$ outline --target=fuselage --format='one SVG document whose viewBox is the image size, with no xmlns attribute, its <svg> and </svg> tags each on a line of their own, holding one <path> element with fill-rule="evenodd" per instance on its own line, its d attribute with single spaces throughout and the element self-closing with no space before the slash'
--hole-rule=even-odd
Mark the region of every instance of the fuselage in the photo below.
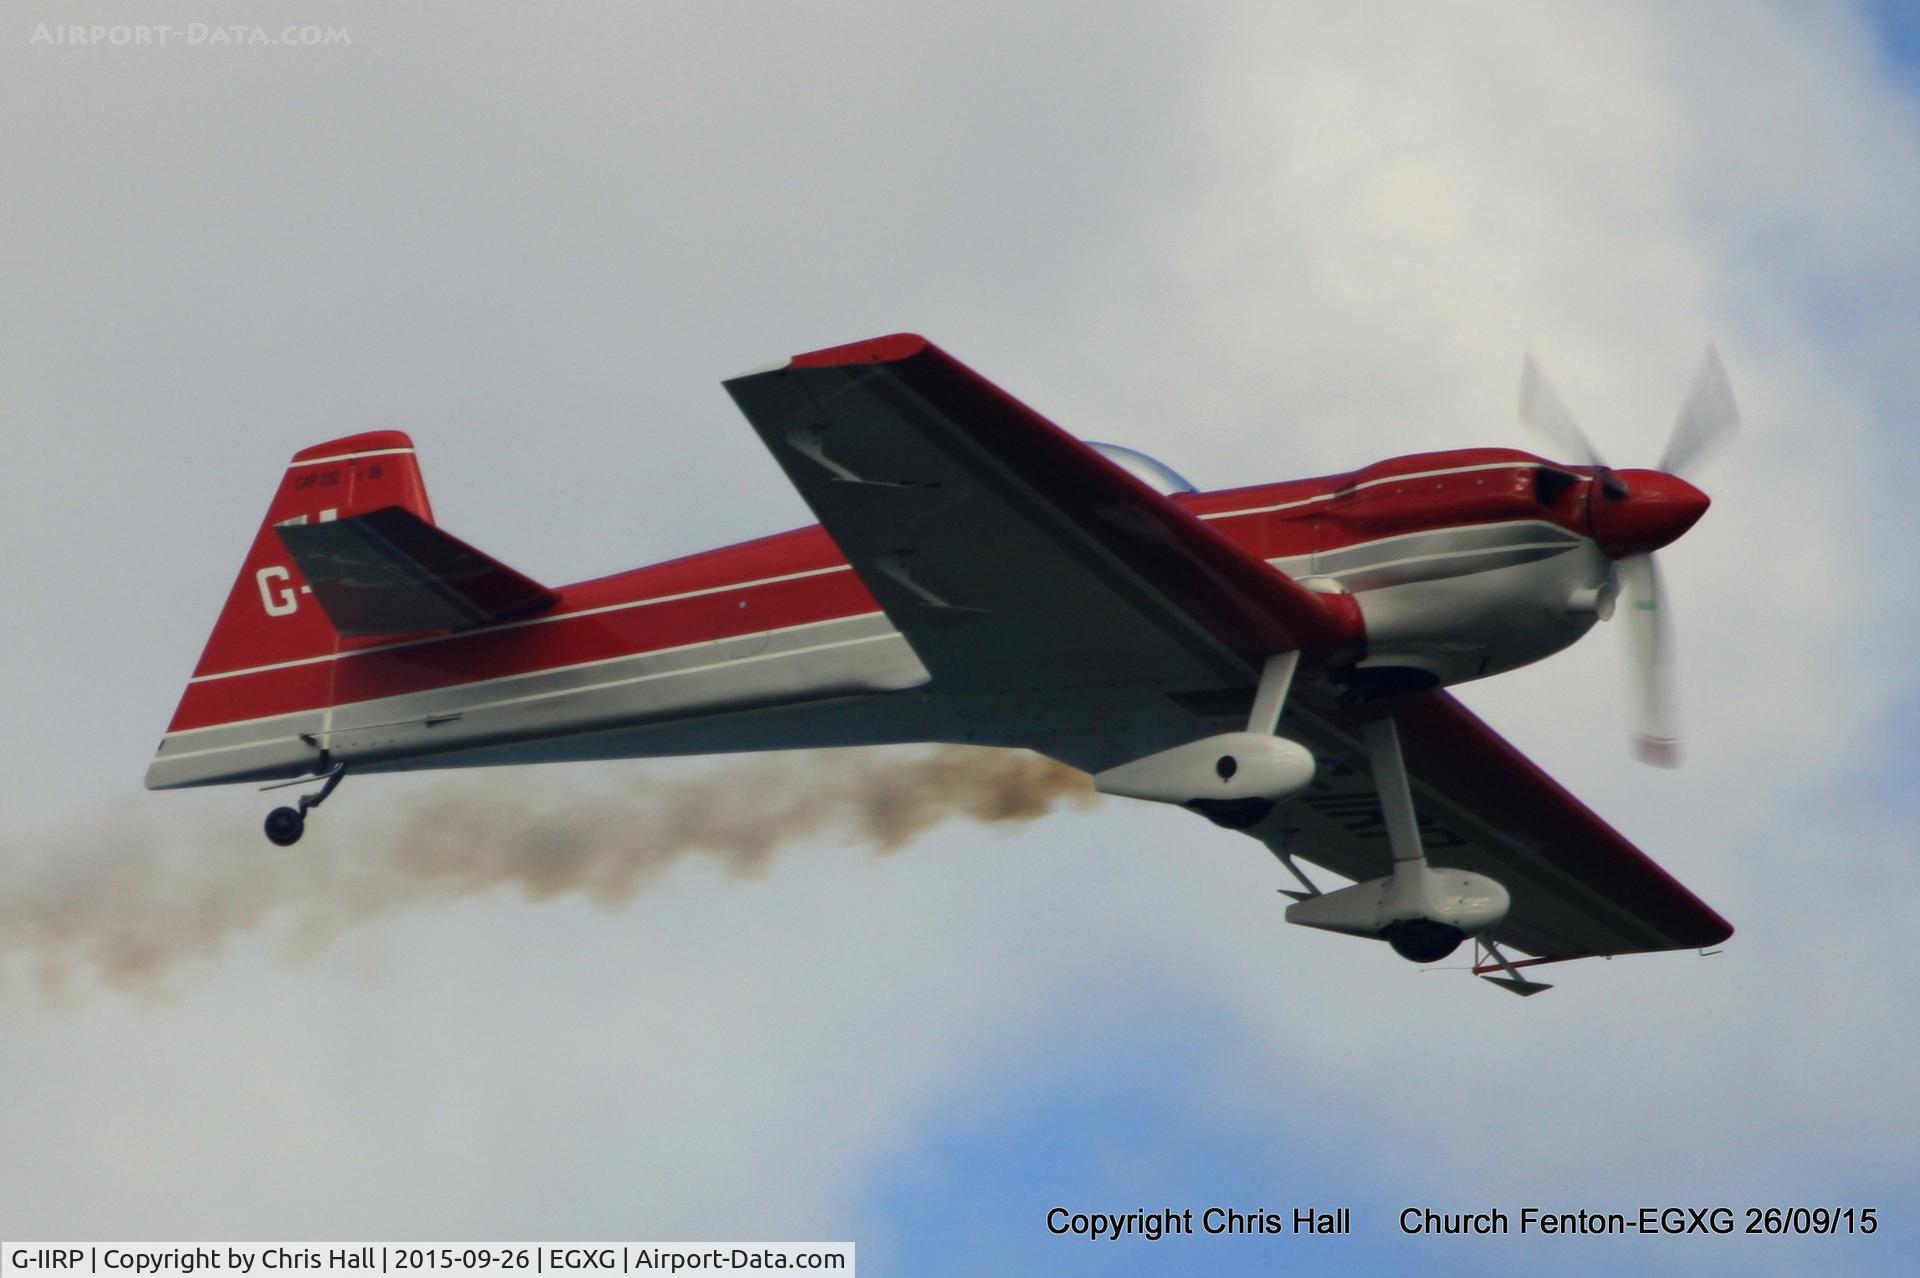
<svg viewBox="0 0 1920 1278">
<path fill-rule="evenodd" d="M 193 678 L 147 777 L 154 788 L 298 776 L 344 761 L 359 771 L 921 740 L 1031 746 L 1088 766 L 1065 746 L 1110 697 L 1055 688 L 958 707 L 943 694 L 823 529 L 809 527 L 558 589 L 558 603 L 537 615 L 472 631 L 338 640 L 331 653 L 224 669 L 212 650 Z M 1351 596 L 1364 623 L 1364 655 L 1333 675 L 1388 691 L 1462 682 L 1536 661 L 1575 643 L 1612 605 L 1612 561 L 1589 525 L 1590 473 L 1513 450 L 1475 449 L 1392 458 L 1350 473 L 1171 498 L 1236 545 L 1318 592 Z M 273 594 L 262 577 L 263 609 L 301 607 L 291 593 Z M 1165 731 L 1141 725 L 1143 748 Z"/>
</svg>

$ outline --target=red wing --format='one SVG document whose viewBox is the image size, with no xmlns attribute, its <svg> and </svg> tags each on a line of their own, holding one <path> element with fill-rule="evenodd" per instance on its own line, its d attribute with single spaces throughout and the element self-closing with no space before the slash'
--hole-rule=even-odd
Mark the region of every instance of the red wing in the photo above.
<svg viewBox="0 0 1920 1278">
<path fill-rule="evenodd" d="M 1066 687 L 1088 685 L 1246 686 L 1269 654 L 1297 649 L 1326 655 L 1355 634 L 1346 600 L 1331 601 L 1305 590 L 922 338 L 901 334 L 797 357 L 784 367 L 728 381 L 727 389 L 869 589 L 944 689 Z"/>
<path fill-rule="evenodd" d="M 1497 937 L 1536 956 L 1568 957 L 1705 947 L 1720 943 L 1733 933 L 1727 922 L 1448 693 L 1435 692 L 1396 701 L 1394 711 L 1420 817 L 1423 840 L 1432 863 L 1491 875 L 1509 889 L 1514 904 Z M 1290 706 L 1284 732 L 1307 736 L 1322 764 L 1315 784 L 1292 805 L 1297 833 L 1289 843 L 1295 853 L 1359 880 L 1386 873 L 1391 860 L 1354 713 L 1318 698 L 1312 708 Z"/>
</svg>

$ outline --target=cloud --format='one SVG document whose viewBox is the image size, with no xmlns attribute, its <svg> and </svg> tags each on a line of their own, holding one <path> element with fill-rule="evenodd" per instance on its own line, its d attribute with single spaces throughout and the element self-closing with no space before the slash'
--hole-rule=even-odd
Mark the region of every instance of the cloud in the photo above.
<svg viewBox="0 0 1920 1278">
<path fill-rule="evenodd" d="M 1466 1184 L 1516 1194 L 1538 1183 L 1626 1192 L 1656 1165 L 1665 1183 L 1738 1184 L 1751 1157 L 1826 1145 L 1825 1130 L 1884 1130 L 1851 1099 L 1875 1091 L 1873 1062 L 1909 1050 L 1916 1026 L 1857 976 L 1863 948 L 1892 945 L 1915 876 L 1893 855 L 1912 814 L 1853 798 L 1876 771 L 1915 679 L 1899 641 L 1914 611 L 1909 592 L 1888 589 L 1886 552 L 1913 520 L 1883 462 L 1897 430 L 1877 407 L 1915 389 L 1879 352 L 1912 342 L 1914 312 L 1863 277 L 1912 280 L 1916 260 L 1901 235 L 1917 174 L 1913 104 L 1877 79 L 1858 32 L 1832 10 L 1807 25 L 1767 10 L 1693 12 L 1675 24 L 1649 7 L 1257 9 L 1213 82 L 1221 144 L 1179 239 L 1192 284 L 1182 330 L 1209 335 L 1190 371 L 1212 384 L 1208 430 L 1168 459 L 1211 483 L 1238 482 L 1250 467 L 1341 470 L 1385 452 L 1521 440 L 1511 422 L 1520 351 L 1537 349 L 1610 460 L 1647 465 L 1657 451 L 1703 341 L 1720 341 L 1747 416 L 1742 436 L 1705 470 L 1715 510 L 1664 558 L 1679 608 L 1692 762 L 1668 777 L 1626 764 L 1618 638 L 1603 628 L 1571 654 L 1462 693 L 1499 728 L 1735 920 L 1727 955 L 1697 964 L 1674 956 L 1567 970 L 1562 991 L 1515 1006 L 1487 1006 L 1466 983 L 1396 974 L 1365 948 L 1322 947 L 1292 970 L 1286 996 L 1244 1006 L 1264 1046 L 1248 1054 L 1234 1101 L 1258 1105 L 1277 1057 L 1288 1061 L 1310 1104 L 1368 1113 Z M 1265 928 L 1253 918 L 1199 930 L 1220 943 L 1215 980 L 1230 981 Z M 1830 1081 L 1800 1114 L 1777 1114 L 1773 1098 L 1810 1074 Z M 1483 1140 L 1450 1140 L 1461 1106 L 1479 1111 Z M 1864 1157 L 1898 1162 L 1892 1143 L 1862 1131 Z"/>
</svg>

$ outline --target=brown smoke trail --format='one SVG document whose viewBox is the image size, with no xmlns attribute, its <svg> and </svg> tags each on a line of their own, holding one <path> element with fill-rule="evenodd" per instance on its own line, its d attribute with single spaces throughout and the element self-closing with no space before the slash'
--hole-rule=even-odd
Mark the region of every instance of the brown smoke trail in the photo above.
<svg viewBox="0 0 1920 1278">
<path fill-rule="evenodd" d="M 344 931 L 398 914 L 507 891 L 534 902 L 576 895 L 610 911 L 629 901 L 665 869 L 691 856 L 709 857 L 740 875 L 758 874 L 781 849 L 808 840 L 835 840 L 889 853 L 944 820 L 1024 823 L 1065 802 L 1087 804 L 1094 796 L 1087 776 L 1038 755 L 953 746 L 910 752 L 891 750 L 817 751 L 737 758 L 694 775 L 661 781 L 642 775 L 623 791 L 596 793 L 492 774 L 467 775 L 404 801 L 390 828 L 331 840 L 323 834 L 334 807 L 321 810 L 306 841 L 287 852 L 271 848 L 251 827 L 177 848 L 130 823 L 7 849 L 0 877 L 0 992 L 26 981 L 51 1005 L 71 1003 L 89 983 L 136 996 L 164 996 L 179 969 L 216 958 L 233 939 L 258 934 L 275 941 L 289 960 L 310 959 Z"/>
</svg>

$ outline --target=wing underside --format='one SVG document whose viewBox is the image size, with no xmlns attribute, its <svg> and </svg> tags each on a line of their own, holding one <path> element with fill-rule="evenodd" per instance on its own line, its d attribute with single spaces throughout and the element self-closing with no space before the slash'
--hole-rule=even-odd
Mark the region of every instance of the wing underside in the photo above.
<svg viewBox="0 0 1920 1278">
<path fill-rule="evenodd" d="M 901 336 L 795 358 L 787 366 L 729 381 L 728 391 L 861 578 L 946 691 L 1107 686 L 1250 687 L 1266 655 L 1301 648 L 1330 648 L 1344 633 L 1329 605 L 1237 547 L 1188 512 L 921 339 Z"/>
<path fill-rule="evenodd" d="M 1323 673 L 1358 654 L 1362 636 L 1351 598 L 1314 595 L 922 339 L 903 334 L 815 353 L 726 383 L 730 395 L 934 679 L 925 695 L 973 699 L 1041 696 L 1147 707 L 1165 746 L 1244 726 L 1255 679 L 1268 656 L 1299 649 L 1306 658 L 1279 730 L 1313 749 L 1320 767 L 1312 788 L 1252 834 L 1354 880 L 1387 874 L 1392 858 L 1360 735 L 1360 712 L 1342 703 Z M 1508 887 L 1514 907 L 1498 939 L 1538 957 L 1572 957 L 1713 945 L 1732 931 L 1722 919 L 1445 692 L 1393 702 L 1431 862 L 1487 874 Z M 1123 761 L 1116 741 L 1071 740 L 1066 732 L 1029 740 L 1083 768 Z"/>
<path fill-rule="evenodd" d="M 1392 707 L 1416 801 L 1423 845 L 1431 863 L 1490 875 L 1510 891 L 1513 907 L 1495 937 L 1503 943 L 1537 957 L 1566 958 L 1706 947 L 1725 941 L 1732 930 L 1725 920 L 1446 692 L 1395 700 Z M 1309 744 L 1319 761 L 1315 782 L 1260 834 L 1270 844 L 1357 881 L 1387 874 L 1392 862 L 1380 805 L 1361 739 L 1358 714 L 1311 688 L 1289 708 L 1280 730 Z"/>
</svg>

